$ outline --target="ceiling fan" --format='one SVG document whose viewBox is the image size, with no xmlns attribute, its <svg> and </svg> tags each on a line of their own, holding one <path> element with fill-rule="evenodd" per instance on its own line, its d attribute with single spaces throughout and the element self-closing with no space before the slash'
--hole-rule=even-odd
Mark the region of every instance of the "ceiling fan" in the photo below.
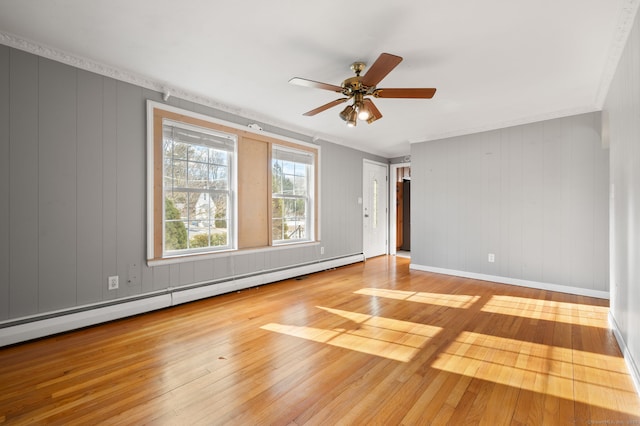
<svg viewBox="0 0 640 426">
<path fill-rule="evenodd" d="M 313 116 L 328 109 L 353 99 L 353 104 L 346 107 L 339 115 L 350 127 L 355 127 L 358 119 L 371 123 L 381 118 L 382 115 L 369 97 L 382 98 L 408 98 L 429 99 L 433 97 L 436 92 L 436 88 L 376 88 L 377 84 L 402 61 L 402 57 L 383 52 L 373 64 L 364 76 L 360 75 L 366 66 L 364 62 L 354 62 L 350 68 L 357 76 L 345 79 L 340 86 L 315 81 L 297 77 L 290 79 L 289 83 L 301 86 L 323 89 L 339 93 L 345 96 L 304 113 L 303 116 Z"/>
</svg>

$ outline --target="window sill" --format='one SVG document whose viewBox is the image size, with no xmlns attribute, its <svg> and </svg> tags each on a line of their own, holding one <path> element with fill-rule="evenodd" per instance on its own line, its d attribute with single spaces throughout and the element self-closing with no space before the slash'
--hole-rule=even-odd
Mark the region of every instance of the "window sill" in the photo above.
<svg viewBox="0 0 640 426">
<path fill-rule="evenodd" d="M 319 246 L 321 242 L 319 241 L 305 241 L 303 242 L 296 242 L 280 244 L 274 246 L 254 248 L 244 249 L 232 249 L 206 253 L 201 253 L 178 255 L 173 257 L 169 257 L 157 259 L 148 259 L 146 264 L 150 267 L 175 264 L 220 258 L 223 257 L 232 257 L 242 255 L 290 249 L 295 247 L 314 246 Z"/>
</svg>

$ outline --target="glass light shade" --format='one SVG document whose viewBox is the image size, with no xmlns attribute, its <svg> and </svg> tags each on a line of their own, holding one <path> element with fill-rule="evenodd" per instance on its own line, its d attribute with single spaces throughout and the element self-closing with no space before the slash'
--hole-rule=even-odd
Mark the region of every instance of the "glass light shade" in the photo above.
<svg viewBox="0 0 640 426">
<path fill-rule="evenodd" d="M 367 121 L 371 116 L 370 112 L 364 105 L 364 103 L 360 102 L 362 103 L 356 104 L 356 109 L 358 113 L 358 119 L 365 121 Z"/>
</svg>

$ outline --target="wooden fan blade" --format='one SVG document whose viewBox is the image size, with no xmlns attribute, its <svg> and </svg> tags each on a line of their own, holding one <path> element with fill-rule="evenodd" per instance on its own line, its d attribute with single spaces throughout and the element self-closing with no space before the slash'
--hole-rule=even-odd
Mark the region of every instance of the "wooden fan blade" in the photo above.
<svg viewBox="0 0 640 426">
<path fill-rule="evenodd" d="M 382 118 L 382 115 L 373 102 L 369 98 L 365 98 L 363 102 L 366 108 L 370 113 L 370 118 L 366 120 L 369 124 L 376 120 Z"/>
<path fill-rule="evenodd" d="M 375 86 L 391 71 L 404 59 L 402 57 L 386 53 L 382 53 L 362 78 L 362 84 L 370 87 Z"/>
<path fill-rule="evenodd" d="M 349 99 L 347 98 L 340 98 L 309 111 L 303 114 L 305 116 L 312 116 L 317 114 L 330 108 L 340 104 L 343 103 Z"/>
<path fill-rule="evenodd" d="M 296 77 L 289 80 L 289 83 L 301 86 L 315 88 L 332 91 L 340 93 L 344 89 L 340 86 L 338 86 L 306 79 Z"/>
<path fill-rule="evenodd" d="M 433 97 L 436 91 L 436 88 L 381 88 L 374 91 L 373 96 L 379 98 L 418 98 L 429 99 Z"/>
</svg>

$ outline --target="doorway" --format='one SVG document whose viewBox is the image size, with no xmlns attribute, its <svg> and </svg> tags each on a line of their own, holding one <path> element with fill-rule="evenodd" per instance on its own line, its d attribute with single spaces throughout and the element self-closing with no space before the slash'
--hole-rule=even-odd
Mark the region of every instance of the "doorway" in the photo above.
<svg viewBox="0 0 640 426">
<path fill-rule="evenodd" d="M 411 224 L 410 219 L 411 175 L 410 162 L 393 164 L 390 167 L 390 181 L 389 192 L 391 195 L 390 221 L 389 232 L 390 237 L 389 254 L 406 257 L 410 257 L 411 242 L 410 235 Z"/>
<path fill-rule="evenodd" d="M 388 212 L 387 208 L 388 202 L 388 191 L 387 187 L 388 177 L 388 165 L 368 160 L 363 160 L 363 250 L 365 258 L 373 257 L 386 254 L 387 250 L 388 216 Z"/>
</svg>

